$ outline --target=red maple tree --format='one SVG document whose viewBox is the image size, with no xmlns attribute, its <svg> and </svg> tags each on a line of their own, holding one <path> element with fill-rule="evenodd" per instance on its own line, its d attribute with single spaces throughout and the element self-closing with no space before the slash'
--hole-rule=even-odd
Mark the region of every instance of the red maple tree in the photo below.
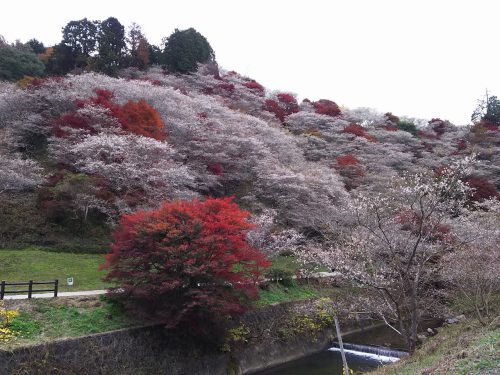
<svg viewBox="0 0 500 375">
<path fill-rule="evenodd" d="M 165 202 L 159 209 L 147 211 L 142 210 L 122 217 L 120 225 L 114 233 L 114 241 L 103 268 L 110 270 L 105 279 L 117 283 L 118 288 L 111 290 L 110 295 L 122 301 L 127 308 L 160 321 L 171 328 L 187 323 L 191 328 L 199 322 L 206 324 L 207 319 L 235 314 L 243 312 L 246 303 L 258 296 L 257 282 L 266 268 L 270 265 L 265 256 L 247 243 L 246 232 L 254 226 L 247 221 L 249 213 L 240 209 L 232 198 L 210 198 L 203 200 Z"/>
</svg>

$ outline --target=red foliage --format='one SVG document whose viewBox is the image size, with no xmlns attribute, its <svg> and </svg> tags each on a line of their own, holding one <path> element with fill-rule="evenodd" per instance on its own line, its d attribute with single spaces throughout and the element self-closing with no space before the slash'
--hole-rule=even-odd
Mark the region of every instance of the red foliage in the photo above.
<svg viewBox="0 0 500 375">
<path fill-rule="evenodd" d="M 112 296 L 122 300 L 127 308 L 162 321 L 170 328 L 184 323 L 188 326 L 200 322 L 210 325 L 209 319 L 240 313 L 244 311 L 244 303 L 258 296 L 257 281 L 270 264 L 262 253 L 247 244 L 246 232 L 254 226 L 247 221 L 249 213 L 240 209 L 231 198 L 210 198 L 203 202 L 197 200 L 166 202 L 158 209 L 138 212 L 123 216 L 119 227 L 114 233 L 114 241 L 103 268 L 110 269 L 106 280 L 116 282 L 118 287 L 111 292 Z"/>
<path fill-rule="evenodd" d="M 53 133 L 55 136 L 60 138 L 65 137 L 69 134 L 65 128 L 69 127 L 73 129 L 85 130 L 87 133 L 92 135 L 97 133 L 97 131 L 94 127 L 90 125 L 88 119 L 82 116 L 76 112 L 72 112 L 57 119 L 53 127 Z"/>
<path fill-rule="evenodd" d="M 437 222 L 433 222 L 431 221 L 422 223 L 422 216 L 416 212 L 411 210 L 407 210 L 399 213 L 396 217 L 397 222 L 401 225 L 401 229 L 411 232 L 416 235 L 420 235 L 428 238 L 428 240 L 435 242 L 448 243 L 452 243 L 455 239 L 450 229 L 447 225 Z"/>
<path fill-rule="evenodd" d="M 113 102 L 114 94 L 108 90 L 102 89 L 96 89 L 95 91 L 97 95 L 96 97 L 92 97 L 84 100 L 77 100 L 75 103 L 78 108 L 82 108 L 88 105 L 100 106 L 109 109 L 113 115 L 113 116 L 118 117 L 120 113 L 120 106 Z"/>
<path fill-rule="evenodd" d="M 365 128 L 360 125 L 352 123 L 351 124 L 344 128 L 343 131 L 345 133 L 353 134 L 353 135 L 364 138 L 371 142 L 376 142 L 377 140 L 376 138 L 366 132 Z"/>
<path fill-rule="evenodd" d="M 244 83 L 244 86 L 250 89 L 258 91 L 262 93 L 264 93 L 265 89 L 262 85 L 255 81 L 249 81 Z"/>
<path fill-rule="evenodd" d="M 358 159 L 352 154 L 345 154 L 347 155 L 340 156 L 336 158 L 336 164 L 334 167 L 344 179 L 345 187 L 349 191 L 358 187 L 361 182 L 359 178 L 364 176 L 364 172 L 362 168 Z"/>
<path fill-rule="evenodd" d="M 422 130 L 418 130 L 417 132 L 417 136 L 420 138 L 429 139 L 433 140 L 438 139 L 438 137 L 437 135 L 430 132 L 429 132 Z"/>
<path fill-rule="evenodd" d="M 500 198 L 500 196 L 496 186 L 483 177 L 469 176 L 463 179 L 463 181 L 468 184 L 469 187 L 472 188 L 472 191 L 470 199 L 472 201 L 480 202 L 486 199 L 496 198 Z"/>
<path fill-rule="evenodd" d="M 286 93 L 279 93 L 275 96 L 277 100 L 271 99 L 267 99 L 264 105 L 264 109 L 275 114 L 276 117 L 282 122 L 284 122 L 286 116 L 290 115 L 290 114 L 299 112 L 299 106 L 296 99 L 293 95 Z"/>
<path fill-rule="evenodd" d="M 358 136 L 363 137 L 366 135 L 366 131 L 365 130 L 362 126 L 357 124 L 351 123 L 351 124 L 344 128 L 343 132 L 345 133 L 349 133 Z"/>
<path fill-rule="evenodd" d="M 286 114 L 285 110 L 278 104 L 278 102 L 272 99 L 268 99 L 265 101 L 264 108 L 265 110 L 275 114 L 276 118 L 278 118 L 281 122 L 285 122 L 284 121 Z"/>
<path fill-rule="evenodd" d="M 213 174 L 218 176 L 222 176 L 223 174 L 223 169 L 221 165 L 222 164 L 215 163 L 217 164 L 211 164 L 207 165 L 207 170 Z"/>
<path fill-rule="evenodd" d="M 118 118 L 123 128 L 129 132 L 159 140 L 163 140 L 166 139 L 165 126 L 158 112 L 143 99 L 138 102 L 129 101 L 122 107 Z"/>
<path fill-rule="evenodd" d="M 340 168 L 344 168 L 346 167 L 359 165 L 359 160 L 354 155 L 350 154 L 345 154 L 347 155 L 337 157 L 336 160 L 337 164 Z"/>
<path fill-rule="evenodd" d="M 463 151 L 467 149 L 467 142 L 463 139 L 462 139 L 458 141 L 457 147 L 457 151 Z"/>
<path fill-rule="evenodd" d="M 434 225 L 430 234 L 430 240 L 435 242 L 448 243 L 452 243 L 455 239 L 450 229 L 447 225 L 440 223 Z"/>
<path fill-rule="evenodd" d="M 498 124 L 492 122 L 484 119 L 483 119 L 478 123 L 476 123 L 473 127 L 471 131 L 473 132 L 490 131 L 499 131 L 500 128 Z"/>
<path fill-rule="evenodd" d="M 316 102 L 312 102 L 316 113 L 331 116 L 335 116 L 340 115 L 341 111 L 339 107 L 335 102 L 325 99 L 321 99 Z"/>
<path fill-rule="evenodd" d="M 278 92 L 277 97 L 280 102 L 292 104 L 297 104 L 297 102 L 294 96 L 290 94 L 286 93 L 279 93 Z"/>
<path fill-rule="evenodd" d="M 216 86 L 217 89 L 224 91 L 229 95 L 233 94 L 235 90 L 235 88 L 234 84 L 228 83 L 221 83 Z"/>
<path fill-rule="evenodd" d="M 166 139 L 165 126 L 158 112 L 144 100 L 137 102 L 129 101 L 123 107 L 113 101 L 114 97 L 113 93 L 107 90 L 101 89 L 96 89 L 96 96 L 82 100 L 77 100 L 75 104 L 77 108 L 83 108 L 87 106 L 94 106 L 106 108 L 110 113 L 111 116 L 117 119 L 124 130 L 140 135 L 160 140 Z M 55 136 L 60 137 L 64 137 L 68 135 L 67 128 L 85 130 L 87 134 L 96 134 L 97 131 L 87 117 L 82 116 L 79 112 L 75 111 L 63 116 L 56 120 L 53 130 Z"/>
<path fill-rule="evenodd" d="M 277 98 L 281 106 L 285 112 L 287 116 L 293 113 L 297 113 L 300 109 L 298 103 L 296 99 L 293 95 L 285 93 L 279 93 L 278 95 L 277 93 Z"/>
</svg>

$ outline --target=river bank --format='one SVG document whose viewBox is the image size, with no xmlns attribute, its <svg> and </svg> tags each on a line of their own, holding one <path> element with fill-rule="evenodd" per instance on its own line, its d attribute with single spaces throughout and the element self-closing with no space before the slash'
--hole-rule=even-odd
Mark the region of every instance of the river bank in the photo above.
<svg viewBox="0 0 500 375">
<path fill-rule="evenodd" d="M 493 322 L 483 327 L 477 320 L 470 318 L 456 324 L 441 327 L 437 335 L 427 338 L 422 345 L 413 355 L 394 364 L 382 367 L 369 374 L 371 375 L 422 375 L 426 374 L 441 375 L 491 375 L 500 373 L 500 318 L 496 318 Z"/>
<path fill-rule="evenodd" d="M 38 344 L 18 347 L 7 350 L 0 351 L 0 375 L 33 374 L 104 374 L 108 375 L 149 374 L 202 374 L 206 375 L 233 374 L 249 374 L 323 350 L 329 347 L 334 337 L 332 326 L 332 318 L 325 307 L 332 301 L 316 300 L 290 302 L 268 306 L 252 310 L 233 322 L 226 338 L 220 345 L 204 346 L 194 340 L 170 336 L 162 327 L 156 326 L 129 328 L 80 337 L 53 340 Z M 355 320 L 349 321 L 342 321 L 344 331 L 360 329 L 363 323 Z"/>
</svg>

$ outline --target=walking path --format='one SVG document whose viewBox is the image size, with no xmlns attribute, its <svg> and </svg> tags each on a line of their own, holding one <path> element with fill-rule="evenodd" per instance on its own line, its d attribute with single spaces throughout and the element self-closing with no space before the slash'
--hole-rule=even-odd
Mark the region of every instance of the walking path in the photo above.
<svg viewBox="0 0 500 375">
<path fill-rule="evenodd" d="M 86 296 L 97 295 L 101 295 L 106 293 L 106 290 L 89 290 L 87 291 L 61 292 L 58 293 L 58 297 Z M 313 277 L 320 278 L 333 277 L 341 275 L 337 272 L 318 272 L 313 275 Z M 5 295 L 4 298 L 6 300 L 15 300 L 28 299 L 28 294 L 20 294 L 18 295 Z M 51 292 L 49 293 L 44 293 L 32 294 L 32 298 L 53 298 L 55 293 Z M 293 276 L 294 279 L 298 277 Z M 266 281 L 272 281 L 271 279 Z"/>
<path fill-rule="evenodd" d="M 106 293 L 106 290 L 88 290 L 90 291 L 85 291 L 63 292 L 59 292 L 57 297 L 65 297 L 80 296 L 101 295 Z M 4 296 L 4 300 L 11 300 L 28 299 L 28 294 L 23 294 L 21 295 L 8 295 Z M 52 293 L 46 293 L 32 294 L 32 298 L 53 298 L 55 293 L 51 292 Z"/>
</svg>

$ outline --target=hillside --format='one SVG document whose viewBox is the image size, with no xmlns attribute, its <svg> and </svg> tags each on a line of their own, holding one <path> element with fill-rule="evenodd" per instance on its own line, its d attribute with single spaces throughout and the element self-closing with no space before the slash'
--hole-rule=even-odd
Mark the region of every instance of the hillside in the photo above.
<svg viewBox="0 0 500 375">
<path fill-rule="evenodd" d="M 393 176 L 430 169 L 436 171 L 465 155 L 478 154 L 478 162 L 468 179 L 477 200 L 495 196 L 500 185 L 500 147 L 499 128 L 495 125 L 456 126 L 439 118 L 428 121 L 401 118 L 367 109 L 339 108 L 334 102 L 327 100 L 297 102 L 292 94 L 266 91 L 259 83 L 233 72 L 219 72 L 215 64 L 207 64 L 191 75 L 175 75 L 154 67 L 146 71 L 130 68 L 122 71 L 119 78 L 91 73 L 0 84 L 0 191 L 3 197 L 0 209 L 0 245 L 30 244 L 54 246 L 75 246 L 79 243 L 89 251 L 104 252 L 109 232 L 121 214 L 141 208 L 156 207 L 164 200 L 212 196 L 234 195 L 238 203 L 253 213 L 273 216 L 275 231 L 291 228 L 308 236 L 315 236 L 317 229 L 335 220 L 342 222 L 342 212 L 353 193 L 360 191 L 380 192 Z"/>
</svg>

